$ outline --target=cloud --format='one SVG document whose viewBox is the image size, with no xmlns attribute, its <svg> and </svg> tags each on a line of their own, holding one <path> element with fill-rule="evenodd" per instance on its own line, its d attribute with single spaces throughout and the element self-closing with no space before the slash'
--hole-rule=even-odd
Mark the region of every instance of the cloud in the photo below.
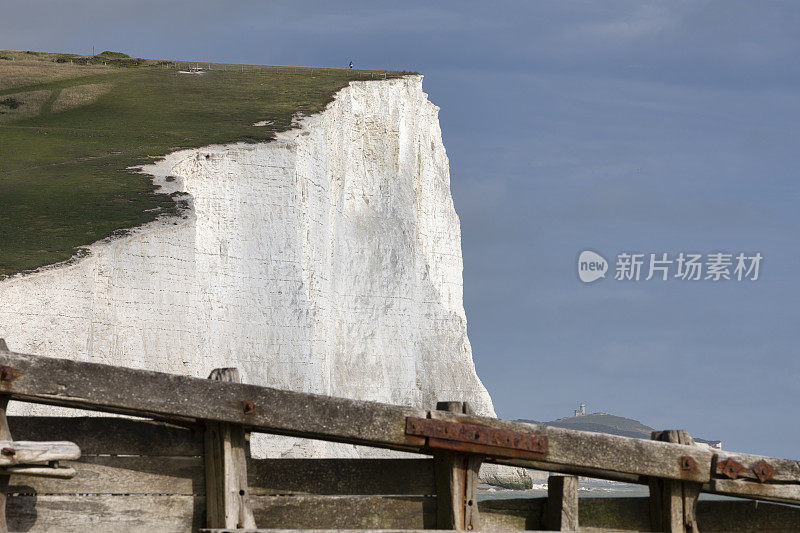
<svg viewBox="0 0 800 533">
<path fill-rule="evenodd" d="M 599 40 L 612 44 L 631 44 L 644 38 L 649 38 L 656 34 L 674 29 L 682 18 L 678 13 L 680 7 L 678 3 L 669 5 L 661 3 L 656 4 L 644 3 L 636 6 L 629 11 L 624 10 L 620 11 L 609 10 L 607 13 L 610 18 L 583 22 L 569 27 L 564 33 L 564 40 L 581 43 Z"/>
</svg>

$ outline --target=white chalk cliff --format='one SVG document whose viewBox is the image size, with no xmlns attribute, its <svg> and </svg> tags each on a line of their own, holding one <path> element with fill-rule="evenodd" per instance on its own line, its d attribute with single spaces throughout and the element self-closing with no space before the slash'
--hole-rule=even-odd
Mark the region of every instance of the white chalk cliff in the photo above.
<svg viewBox="0 0 800 533">
<path fill-rule="evenodd" d="M 165 218 L 136 229 L 127 236 L 91 245 L 88 255 L 71 263 L 0 281 L 0 335 L 16 351 L 206 377 L 214 367 L 238 366 L 246 383 L 430 408 L 439 400 L 469 400 L 479 414 L 494 415 L 490 397 L 475 373 L 462 301 L 462 263 L 459 222 L 451 198 L 448 160 L 442 141 L 437 107 L 428 101 L 419 75 L 401 79 L 354 83 L 339 92 L 325 111 L 302 120 L 301 126 L 268 143 L 218 146 L 178 152 L 145 169 L 166 192 L 184 192 L 188 205 L 183 218 Z M 356 449 L 339 445 L 307 444 L 284 438 L 261 441 L 261 455 L 349 454 Z"/>
</svg>

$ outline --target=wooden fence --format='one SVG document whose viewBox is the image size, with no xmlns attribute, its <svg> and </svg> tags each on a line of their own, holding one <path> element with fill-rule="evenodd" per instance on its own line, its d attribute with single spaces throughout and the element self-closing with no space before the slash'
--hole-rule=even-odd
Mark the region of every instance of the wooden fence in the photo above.
<svg viewBox="0 0 800 533">
<path fill-rule="evenodd" d="M 794 461 L 725 452 L 694 444 L 684 431 L 659 432 L 651 441 L 516 423 L 474 416 L 463 402 L 447 402 L 428 410 L 294 392 L 237 383 L 237 371 L 219 369 L 207 380 L 104 365 L 12 353 L 0 341 L 0 393 L 7 400 L 66 406 L 151 418 L 146 420 L 111 417 L 8 417 L 9 445 L 42 441 L 72 442 L 80 449 L 80 458 L 38 461 L 27 458 L 0 471 L 8 495 L 6 513 L 10 531 L 186 531 L 204 528 L 360 529 L 398 529 L 569 530 L 580 529 L 683 531 L 800 531 L 800 508 L 746 500 L 697 500 L 700 491 L 800 504 L 800 465 Z M 245 430 L 396 449 L 422 454 L 420 459 L 251 459 Z M 568 475 L 550 477 L 548 498 L 477 501 L 477 471 L 482 461 L 543 469 Z M 650 498 L 579 498 L 574 474 L 649 485 Z M 24 468 L 49 469 L 59 477 L 34 477 Z"/>
</svg>

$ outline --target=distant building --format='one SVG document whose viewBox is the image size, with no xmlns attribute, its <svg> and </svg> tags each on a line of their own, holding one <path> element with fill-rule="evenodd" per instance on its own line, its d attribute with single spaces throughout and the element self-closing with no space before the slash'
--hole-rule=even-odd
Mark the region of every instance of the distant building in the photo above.
<svg viewBox="0 0 800 533">
<path fill-rule="evenodd" d="M 195 65 L 197 66 L 190 67 L 186 70 L 180 70 L 179 73 L 184 74 L 204 74 L 208 69 L 199 66 L 199 65 Z"/>
<path fill-rule="evenodd" d="M 581 416 L 585 416 L 586 414 L 586 405 L 585 403 L 581 403 L 578 409 L 574 410 L 574 416 L 576 417 Z"/>
</svg>

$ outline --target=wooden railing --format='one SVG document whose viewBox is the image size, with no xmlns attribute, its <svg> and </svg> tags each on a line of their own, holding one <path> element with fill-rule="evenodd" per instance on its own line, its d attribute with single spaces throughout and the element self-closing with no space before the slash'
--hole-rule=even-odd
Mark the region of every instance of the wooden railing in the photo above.
<svg viewBox="0 0 800 533">
<path fill-rule="evenodd" d="M 216 370 L 208 380 L 126 368 L 14 353 L 0 345 L 0 395 L 7 400 L 40 403 L 151 418 L 161 423 L 117 418 L 12 418 L 8 426 L 14 439 L 71 441 L 81 448 L 81 459 L 62 465 L 77 471 L 72 480 L 10 476 L 7 514 L 11 530 L 65 531 L 112 527 L 117 531 L 149 529 L 184 531 L 201 528 L 271 527 L 306 528 L 575 529 L 581 527 L 673 531 L 702 530 L 748 530 L 759 524 L 769 524 L 772 530 L 794 530 L 800 527 L 800 510 L 794 507 L 733 501 L 696 501 L 700 492 L 800 504 L 800 466 L 794 461 L 725 452 L 694 444 L 688 434 L 676 431 L 659 433 L 651 441 L 518 423 L 476 416 L 465 403 L 447 402 L 428 410 L 295 392 L 237 383 L 237 373 L 230 369 Z M 577 499 L 577 480 L 569 475 L 551 479 L 548 498 L 478 502 L 477 474 L 481 461 L 649 485 L 650 498 Z M 432 459 L 356 460 L 260 460 L 249 458 L 245 430 L 394 449 L 428 455 Z"/>
</svg>

